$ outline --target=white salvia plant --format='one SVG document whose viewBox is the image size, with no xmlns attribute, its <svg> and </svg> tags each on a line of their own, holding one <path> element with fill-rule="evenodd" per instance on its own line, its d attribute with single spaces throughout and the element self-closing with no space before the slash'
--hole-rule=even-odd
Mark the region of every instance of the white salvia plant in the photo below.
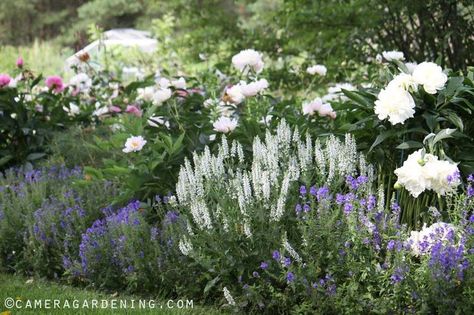
<svg viewBox="0 0 474 315">
<path fill-rule="evenodd" d="M 278 126 L 274 135 L 268 130 L 263 140 L 257 137 L 253 141 L 251 156 L 244 156 L 242 145 L 234 140 L 230 145 L 224 135 L 215 155 L 206 147 L 203 153 L 194 153 L 192 161 L 186 160 L 180 171 L 176 189 L 179 209 L 182 213 L 190 216 L 195 235 L 199 230 L 208 233 L 238 233 L 248 238 L 252 238 L 260 224 L 276 224 L 294 208 L 288 204 L 288 198 L 300 182 L 329 186 L 340 185 L 348 175 L 366 175 L 370 180 L 374 180 L 373 169 L 356 150 L 355 139 L 350 135 L 346 135 L 344 142 L 334 136 L 314 141 L 309 135 L 302 141 L 297 130 L 293 132 L 284 120 Z"/>
<path fill-rule="evenodd" d="M 223 290 L 224 296 L 228 303 L 228 304 L 233 306 L 235 305 L 235 301 L 230 292 L 227 288 L 228 287 L 224 287 Z"/>
</svg>

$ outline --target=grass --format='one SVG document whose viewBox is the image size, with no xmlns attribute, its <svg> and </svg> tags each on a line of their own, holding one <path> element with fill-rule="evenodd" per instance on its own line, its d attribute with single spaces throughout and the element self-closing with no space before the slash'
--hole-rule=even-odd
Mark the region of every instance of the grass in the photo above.
<svg viewBox="0 0 474 315">
<path fill-rule="evenodd" d="M 168 314 L 172 315 L 189 314 L 223 314 L 222 310 L 215 308 L 203 307 L 196 305 L 186 307 L 186 299 L 184 299 L 184 305 L 180 310 L 177 307 L 178 300 L 174 300 L 172 309 L 167 307 L 167 299 L 154 299 L 156 304 L 155 308 L 138 309 L 138 300 L 143 299 L 131 296 L 124 296 L 115 294 L 111 295 L 106 293 L 72 287 L 39 279 L 29 279 L 19 276 L 7 274 L 0 274 L 0 315 L 27 314 Z M 10 308 L 6 308 L 7 299 L 20 300 L 19 305 L 22 309 Z M 71 308 L 53 308 L 53 300 L 59 300 L 59 305 L 64 305 L 68 300 Z M 34 306 L 35 301 L 42 300 L 43 306 L 40 308 L 27 308 L 29 299 Z M 128 309 L 120 308 L 120 303 L 118 300 L 126 301 L 129 307 Z M 109 308 L 101 308 L 102 299 L 109 302 Z M 113 310 L 110 306 L 113 300 L 117 300 L 117 308 Z M 50 299 L 50 308 L 46 309 L 44 305 L 46 299 Z M 92 308 L 92 300 L 98 300 L 98 307 Z M 73 308 L 74 300 L 78 301 L 79 308 Z M 89 307 L 80 308 L 86 300 Z M 135 309 L 131 309 L 132 300 L 135 300 Z"/>
<path fill-rule="evenodd" d="M 14 47 L 12 46 L 4 46 L 0 45 L 0 66 L 0 73 L 11 73 L 11 70 L 15 68 L 16 60 L 18 56 L 22 56 L 25 63 L 25 67 L 32 70 L 37 74 L 42 73 L 46 76 L 49 75 L 61 74 L 63 72 L 65 65 L 65 59 L 74 53 L 72 49 L 64 48 L 52 42 L 47 42 L 35 41 L 29 46 Z"/>
</svg>

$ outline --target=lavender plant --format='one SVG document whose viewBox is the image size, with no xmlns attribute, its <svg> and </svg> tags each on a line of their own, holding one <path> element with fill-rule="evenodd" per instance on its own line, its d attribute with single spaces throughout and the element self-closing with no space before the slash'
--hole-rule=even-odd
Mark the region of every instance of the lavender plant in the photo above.
<svg viewBox="0 0 474 315">
<path fill-rule="evenodd" d="M 2 255 L 2 268 L 12 271 L 19 271 L 38 274 L 50 277 L 59 277 L 64 270 L 61 266 L 64 252 L 77 251 L 78 239 L 82 230 L 97 218 L 100 207 L 105 207 L 116 193 L 116 185 L 105 182 L 96 182 L 81 186 L 77 185 L 84 177 L 82 170 L 78 168 L 70 169 L 63 166 L 53 166 L 35 170 L 13 169 L 7 170 L 0 180 L 0 207 L 1 211 L 0 230 L 0 248 Z"/>
<path fill-rule="evenodd" d="M 171 294 L 178 290 L 180 282 L 185 283 L 184 276 L 187 272 L 186 268 L 178 268 L 176 264 L 183 263 L 184 257 L 176 255 L 175 242 L 169 231 L 179 218 L 178 214 L 172 211 L 164 213 L 159 212 L 161 224 L 153 224 L 149 223 L 155 215 L 151 208 L 138 201 L 134 201 L 117 210 L 110 207 L 102 209 L 103 217 L 93 222 L 81 235 L 77 255 L 64 253 L 64 266 L 68 271 L 70 279 L 83 282 L 92 286 L 105 289 L 124 289 L 135 292 L 160 292 L 164 294 Z M 162 209 L 157 203 L 153 208 Z"/>
</svg>

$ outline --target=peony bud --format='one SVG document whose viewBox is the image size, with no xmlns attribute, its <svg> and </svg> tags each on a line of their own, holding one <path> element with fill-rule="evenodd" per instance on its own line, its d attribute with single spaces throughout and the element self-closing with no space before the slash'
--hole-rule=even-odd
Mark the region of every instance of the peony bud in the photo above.
<svg viewBox="0 0 474 315">
<path fill-rule="evenodd" d="M 402 185 L 398 182 L 396 182 L 393 187 L 394 189 L 398 190 L 402 188 Z"/>
<path fill-rule="evenodd" d="M 23 58 L 20 56 L 19 56 L 16 61 L 16 66 L 21 69 L 22 67 L 23 69 L 24 62 Z"/>
</svg>

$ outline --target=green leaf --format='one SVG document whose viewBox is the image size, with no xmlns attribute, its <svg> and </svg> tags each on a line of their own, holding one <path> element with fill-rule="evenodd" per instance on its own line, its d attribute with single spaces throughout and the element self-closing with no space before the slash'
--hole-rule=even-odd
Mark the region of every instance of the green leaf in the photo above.
<svg viewBox="0 0 474 315">
<path fill-rule="evenodd" d="M 464 125 L 462 120 L 455 112 L 451 111 L 447 111 L 445 114 L 447 120 L 454 124 L 462 133 L 464 129 Z"/>
<path fill-rule="evenodd" d="M 105 174 L 115 176 L 125 175 L 130 173 L 130 169 L 128 168 L 117 166 L 116 165 L 111 168 L 104 169 L 103 172 Z"/>
<path fill-rule="evenodd" d="M 12 155 L 7 155 L 1 158 L 0 159 L 0 166 L 1 166 L 7 163 L 14 158 L 13 157 Z"/>
<path fill-rule="evenodd" d="M 378 135 L 374 142 L 371 146 L 369 150 L 369 152 L 371 151 L 378 145 L 394 134 L 394 132 L 392 131 L 387 131 Z"/>
<path fill-rule="evenodd" d="M 450 98 L 455 94 L 456 90 L 460 88 L 462 86 L 464 79 L 463 77 L 451 77 L 448 82 L 447 86 L 444 93 L 446 97 L 446 98 Z"/>
<path fill-rule="evenodd" d="M 424 145 L 420 142 L 416 141 L 407 141 L 402 143 L 395 148 L 400 149 L 411 149 L 422 148 L 423 146 Z"/>
<path fill-rule="evenodd" d="M 432 145 L 433 145 L 440 141 L 444 139 L 451 138 L 453 137 L 453 133 L 457 130 L 455 129 L 451 129 L 447 128 L 439 131 L 434 138 Z"/>
<path fill-rule="evenodd" d="M 184 132 L 183 132 L 174 143 L 172 147 L 172 151 L 171 154 L 172 154 L 176 152 L 181 148 L 182 144 L 185 134 Z"/>
<path fill-rule="evenodd" d="M 31 88 L 33 88 L 35 86 L 42 80 L 43 76 L 41 74 L 31 82 L 30 87 Z"/>
<path fill-rule="evenodd" d="M 45 153 L 32 153 L 28 155 L 26 159 L 30 161 L 36 160 L 41 158 L 45 156 L 47 154 Z"/>
<path fill-rule="evenodd" d="M 426 112 L 421 116 L 425 118 L 425 121 L 427 125 L 431 132 L 433 132 L 436 127 L 437 120 L 437 116 L 429 113 L 427 112 Z"/>
<path fill-rule="evenodd" d="M 209 290 L 213 288 L 220 279 L 220 277 L 218 276 L 208 282 L 205 287 L 204 290 L 204 294 L 205 294 L 210 291 Z"/>
<path fill-rule="evenodd" d="M 349 90 L 342 89 L 342 92 L 350 99 L 355 102 L 356 105 L 365 109 L 368 109 L 372 107 L 371 102 L 369 101 L 364 97 L 356 92 L 352 91 L 347 91 Z"/>
</svg>

